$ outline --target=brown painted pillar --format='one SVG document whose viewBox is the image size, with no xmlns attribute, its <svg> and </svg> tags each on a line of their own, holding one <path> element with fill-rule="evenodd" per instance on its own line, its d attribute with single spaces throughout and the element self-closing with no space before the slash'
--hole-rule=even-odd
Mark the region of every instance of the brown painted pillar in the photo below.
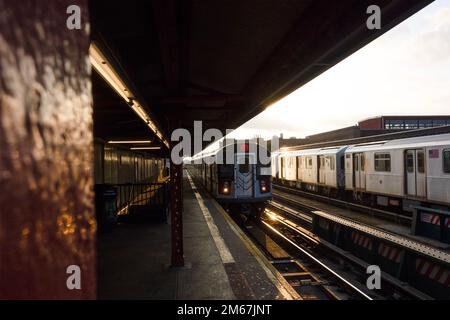
<svg viewBox="0 0 450 320">
<path fill-rule="evenodd" d="M 0 299 L 10 298 L 91 299 L 96 297 L 96 269 L 95 250 L 96 226 L 93 205 L 93 160 L 92 107 L 90 68 L 88 56 L 89 28 L 87 0 L 70 0 L 48 1 L 24 0 L 16 1 L 0 0 L 0 217 Z M 69 5 L 77 5 L 80 9 L 81 29 L 68 30 L 66 22 L 69 16 L 66 12 Z M 81 289 L 73 288 L 74 278 L 67 284 L 68 277 L 79 273 L 71 270 L 69 266 L 80 267 Z"/>
<path fill-rule="evenodd" d="M 170 201 L 171 223 L 171 267 L 177 267 L 184 266 L 183 230 L 183 222 L 182 218 L 183 208 L 183 169 L 182 165 L 173 164 L 172 157 L 170 159 Z M 175 143 L 171 142 L 170 154 Z M 175 127 L 171 125 L 172 130 Z"/>
</svg>

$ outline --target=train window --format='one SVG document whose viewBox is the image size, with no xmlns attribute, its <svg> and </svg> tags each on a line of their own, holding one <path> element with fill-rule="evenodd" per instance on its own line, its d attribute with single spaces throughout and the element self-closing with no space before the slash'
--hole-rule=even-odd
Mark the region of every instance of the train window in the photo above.
<svg viewBox="0 0 450 320">
<path fill-rule="evenodd" d="M 270 164 L 268 165 L 257 165 L 257 168 L 258 176 L 270 176 L 271 174 L 271 166 Z"/>
<path fill-rule="evenodd" d="M 412 153 L 408 153 L 406 157 L 406 162 L 407 172 L 409 173 L 413 173 L 414 171 L 414 155 Z"/>
<path fill-rule="evenodd" d="M 443 150 L 443 169 L 444 173 L 450 173 L 450 149 L 445 149 L 447 150 Z"/>
<path fill-rule="evenodd" d="M 420 173 L 424 173 L 425 171 L 425 165 L 424 152 L 422 151 L 418 151 L 417 154 L 417 160 L 418 172 Z"/>
<path fill-rule="evenodd" d="M 391 155 L 388 153 L 375 153 L 375 171 L 391 172 Z"/>
<path fill-rule="evenodd" d="M 218 173 L 220 178 L 234 178 L 234 165 L 230 164 L 232 165 L 218 165 Z"/>
<path fill-rule="evenodd" d="M 364 154 L 360 154 L 361 167 L 361 171 L 365 171 L 365 156 Z"/>
<path fill-rule="evenodd" d="M 330 162 L 330 168 L 333 172 L 335 169 L 335 160 L 334 162 L 335 157 L 334 156 L 330 156 L 329 158 Z"/>
<path fill-rule="evenodd" d="M 250 169 L 249 168 L 250 165 L 246 163 L 244 164 L 239 164 L 239 172 L 242 173 L 248 173 Z"/>
<path fill-rule="evenodd" d="M 312 168 L 313 164 L 312 159 L 312 157 L 308 157 L 307 160 L 307 168 Z"/>
</svg>

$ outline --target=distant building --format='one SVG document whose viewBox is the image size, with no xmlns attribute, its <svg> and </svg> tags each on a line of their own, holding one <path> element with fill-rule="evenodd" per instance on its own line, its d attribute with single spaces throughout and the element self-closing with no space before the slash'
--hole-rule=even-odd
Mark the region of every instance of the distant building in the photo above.
<svg viewBox="0 0 450 320">
<path fill-rule="evenodd" d="M 361 130 L 374 130 L 385 129 L 399 130 L 416 129 L 450 125 L 450 116 L 440 116 L 430 115 L 428 116 L 382 116 L 366 119 L 359 122 L 358 125 Z"/>
<path fill-rule="evenodd" d="M 361 136 L 361 132 L 360 127 L 356 125 L 339 129 L 321 133 L 308 136 L 304 139 L 304 144 L 308 144 L 326 141 L 331 141 L 340 140 L 359 137 Z"/>
<path fill-rule="evenodd" d="M 450 125 L 450 116 L 416 116 L 409 115 L 405 116 L 379 116 L 359 121 L 357 125 L 334 130 L 312 135 L 305 137 L 305 139 L 283 139 L 282 133 L 280 136 L 280 147 L 284 147 L 302 145 L 316 143 L 349 139 L 387 133 L 397 132 L 403 130 L 408 130 L 426 128 Z"/>
<path fill-rule="evenodd" d="M 280 133 L 279 140 L 279 147 L 281 148 L 286 147 L 295 146 L 303 144 L 305 139 L 300 139 L 295 137 L 285 138 L 283 137 L 283 133 Z"/>
</svg>

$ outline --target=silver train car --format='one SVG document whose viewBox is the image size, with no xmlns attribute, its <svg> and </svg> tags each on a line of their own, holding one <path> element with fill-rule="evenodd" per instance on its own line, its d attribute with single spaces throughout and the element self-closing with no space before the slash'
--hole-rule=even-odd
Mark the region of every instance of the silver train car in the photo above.
<svg viewBox="0 0 450 320">
<path fill-rule="evenodd" d="M 263 210 L 267 201 L 272 199 L 272 181 L 271 172 L 270 155 L 266 149 L 259 145 L 252 145 L 248 143 L 240 144 L 234 144 L 225 146 L 211 153 L 192 160 L 192 162 L 186 165 L 188 171 L 193 178 L 204 186 L 214 198 L 226 208 L 236 210 L 247 215 L 258 217 Z M 224 162 L 212 161 L 220 158 L 227 159 L 227 154 L 230 150 L 234 150 L 231 163 L 219 164 Z M 261 154 L 267 155 L 267 161 L 261 161 Z M 194 163 L 195 159 L 198 163 Z"/>
<path fill-rule="evenodd" d="M 436 135 L 381 141 L 342 146 L 292 151 L 282 151 L 272 154 L 272 173 L 273 179 L 281 184 L 334 197 L 383 208 L 389 207 L 395 211 L 411 211 L 412 206 L 421 205 L 444 209 L 450 209 L 450 133 Z"/>
<path fill-rule="evenodd" d="M 134 152 L 122 147 L 108 144 L 102 141 L 97 139 L 94 144 L 94 178 L 95 184 L 118 184 L 152 182 L 157 182 L 158 178 L 166 174 L 164 171 L 164 159 L 149 156 L 143 153 Z"/>
</svg>

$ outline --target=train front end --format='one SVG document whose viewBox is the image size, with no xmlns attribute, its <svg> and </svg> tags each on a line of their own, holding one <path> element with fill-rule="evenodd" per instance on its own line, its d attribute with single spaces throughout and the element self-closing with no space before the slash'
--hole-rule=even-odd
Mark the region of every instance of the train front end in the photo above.
<svg viewBox="0 0 450 320">
<path fill-rule="evenodd" d="M 217 199 L 227 207 L 232 209 L 245 215 L 250 215 L 258 218 L 263 211 L 268 201 L 272 199 L 271 157 L 267 149 L 261 145 L 245 143 L 243 144 L 236 144 L 234 147 L 233 164 L 226 163 L 218 166 L 218 180 Z"/>
</svg>

